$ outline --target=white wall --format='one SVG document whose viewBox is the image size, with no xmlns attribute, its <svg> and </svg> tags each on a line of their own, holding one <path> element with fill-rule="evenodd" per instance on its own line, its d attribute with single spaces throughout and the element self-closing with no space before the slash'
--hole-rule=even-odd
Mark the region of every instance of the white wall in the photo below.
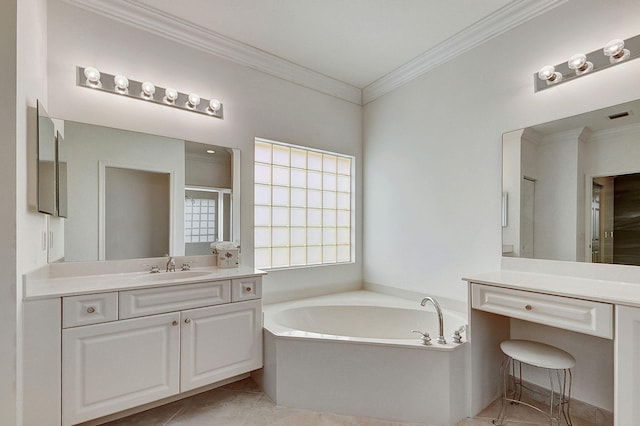
<svg viewBox="0 0 640 426">
<path fill-rule="evenodd" d="M 241 149 L 241 190 L 242 264 L 253 264 L 253 148 L 255 136 L 355 155 L 357 178 L 356 259 L 354 264 L 269 273 L 264 282 L 265 299 L 297 297 L 302 294 L 326 291 L 326 287 L 360 286 L 361 280 L 361 164 L 361 107 L 238 65 L 196 50 L 89 13 L 58 1 L 54 0 L 48 2 L 49 14 L 49 114 L 54 117 L 140 131 Z M 92 65 L 109 73 L 123 73 L 136 80 L 148 79 L 163 87 L 170 85 L 182 91 L 199 93 L 203 98 L 216 97 L 224 103 L 224 121 L 209 117 L 90 90 L 75 85 L 75 68 Z"/>
<path fill-rule="evenodd" d="M 36 99 L 40 99 L 46 107 L 47 93 L 46 62 L 47 58 L 46 35 L 46 0 L 3 1 L 0 10 L 1 45 L 0 75 L 2 91 L 8 97 L 0 110 L 0 123 L 5 141 L 0 162 L 0 176 L 3 183 L 0 195 L 3 205 L 0 215 L 0 268 L 2 272 L 0 287 L 0 317 L 3 325 L 0 334 L 0 423 L 8 425 L 20 423 L 22 418 L 22 306 L 22 274 L 46 263 L 46 252 L 42 246 L 42 238 L 46 228 L 46 219 L 44 215 L 37 213 L 36 154 Z"/>
<path fill-rule="evenodd" d="M 640 97 L 640 61 L 634 61 L 537 93 L 533 92 L 533 74 L 545 64 L 560 63 L 576 52 L 596 50 L 612 38 L 627 38 L 638 34 L 637 18 L 640 14 L 640 2 L 629 0 L 610 2 L 602 0 L 586 0 L 569 2 L 467 53 L 365 106 L 363 123 L 365 167 L 364 208 L 364 281 L 465 300 L 467 291 L 460 277 L 499 268 L 501 253 L 500 211 L 501 201 L 501 135 L 505 132 L 635 99 Z M 390 261 L 392 253 L 401 253 Z"/>
</svg>

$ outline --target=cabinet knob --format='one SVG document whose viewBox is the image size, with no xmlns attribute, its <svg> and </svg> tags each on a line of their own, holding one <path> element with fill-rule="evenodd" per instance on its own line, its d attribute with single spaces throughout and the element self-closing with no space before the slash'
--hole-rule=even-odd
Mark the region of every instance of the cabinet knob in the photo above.
<svg viewBox="0 0 640 426">
<path fill-rule="evenodd" d="M 91 307 L 88 307 L 86 311 L 87 311 L 87 313 L 91 314 L 95 312 L 96 311 L 95 307 L 89 306 Z"/>
<path fill-rule="evenodd" d="M 189 318 L 187 318 L 183 321 L 187 324 L 189 324 L 191 321 L 191 319 Z"/>
<path fill-rule="evenodd" d="M 246 286 L 245 288 L 244 286 L 244 291 L 247 292 L 251 292 L 252 290 L 252 288 L 248 286 Z"/>
<path fill-rule="evenodd" d="M 532 306 L 528 304 L 524 306 L 526 307 L 524 308 L 528 311 L 531 311 L 532 310 Z"/>
<path fill-rule="evenodd" d="M 172 326 L 177 326 L 178 325 L 178 321 L 174 320 L 172 323 Z"/>
</svg>

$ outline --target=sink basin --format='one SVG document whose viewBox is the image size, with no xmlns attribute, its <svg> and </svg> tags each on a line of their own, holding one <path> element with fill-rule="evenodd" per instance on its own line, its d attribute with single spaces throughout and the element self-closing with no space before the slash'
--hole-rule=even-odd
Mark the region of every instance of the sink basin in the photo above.
<svg viewBox="0 0 640 426">
<path fill-rule="evenodd" d="M 150 282 L 161 281 L 178 280 L 195 278 L 208 275 L 212 272 L 206 271 L 178 271 L 176 272 L 169 272 L 151 273 L 138 277 L 137 280 L 141 281 Z"/>
</svg>

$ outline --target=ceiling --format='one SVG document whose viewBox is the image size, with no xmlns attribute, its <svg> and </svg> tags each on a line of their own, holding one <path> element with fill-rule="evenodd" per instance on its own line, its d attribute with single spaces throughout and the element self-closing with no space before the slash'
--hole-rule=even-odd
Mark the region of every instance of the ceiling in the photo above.
<svg viewBox="0 0 640 426">
<path fill-rule="evenodd" d="M 173 0 L 137 0 L 142 4 L 218 33 L 356 87 L 363 88 L 419 55 L 497 10 L 512 0 L 462 0 L 452 1 L 430 0 L 195 0 L 177 2 Z"/>
<path fill-rule="evenodd" d="M 431 0 L 181 0 L 62 0 L 70 3 L 227 58 L 251 67 L 356 103 L 366 103 L 444 62 L 518 25 L 567 1 L 563 0 L 459 0 L 453 1 Z"/>
</svg>

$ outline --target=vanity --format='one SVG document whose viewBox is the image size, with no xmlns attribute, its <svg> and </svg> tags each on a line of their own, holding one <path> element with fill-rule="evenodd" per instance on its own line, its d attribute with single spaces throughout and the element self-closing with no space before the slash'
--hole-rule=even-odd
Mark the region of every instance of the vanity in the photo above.
<svg viewBox="0 0 640 426">
<path fill-rule="evenodd" d="M 28 274 L 24 281 L 24 366 L 25 424 L 52 425 L 73 425 L 149 404 L 159 405 L 237 380 L 262 367 L 262 333 L 261 278 L 264 273 L 246 266 L 224 269 L 212 265 L 213 256 L 194 256 L 188 258 L 195 266 L 185 271 L 151 273 L 142 266 L 153 259 L 137 259 L 110 263 L 100 262 L 52 264 Z"/>
<path fill-rule="evenodd" d="M 469 322 L 471 336 L 470 397 L 472 414 L 478 413 L 498 397 L 501 377 L 500 368 L 502 357 L 499 346 L 501 341 L 512 338 L 512 321 L 516 320 L 553 327 L 554 329 L 569 330 L 568 341 L 577 335 L 604 339 L 612 343 L 613 377 L 613 424 L 620 426 L 640 424 L 640 408 L 637 403 L 640 397 L 640 284 L 633 268 L 622 268 L 617 273 L 595 264 L 576 265 L 568 262 L 559 262 L 504 258 L 501 270 L 466 278 L 469 294 Z M 596 352 L 590 355 L 588 346 L 584 352 L 574 354 L 578 360 L 596 356 Z M 574 384 L 579 375 L 585 376 L 591 372 L 583 370 L 574 374 Z M 606 363 L 606 360 L 591 360 L 586 362 Z M 545 341 L 543 336 L 537 340 Z"/>
</svg>

